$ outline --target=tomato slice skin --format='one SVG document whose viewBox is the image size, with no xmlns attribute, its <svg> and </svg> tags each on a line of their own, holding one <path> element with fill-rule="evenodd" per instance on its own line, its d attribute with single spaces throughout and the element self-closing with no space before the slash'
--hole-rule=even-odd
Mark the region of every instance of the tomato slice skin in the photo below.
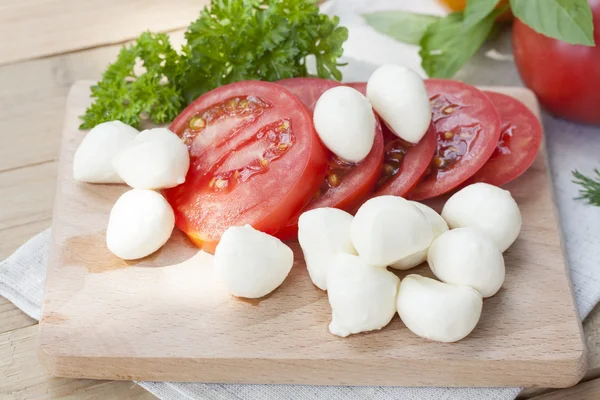
<svg viewBox="0 0 600 400">
<path fill-rule="evenodd" d="M 284 241 L 296 238 L 298 229 L 297 223 L 300 214 L 311 209 L 326 207 L 338 208 L 347 211 L 351 211 L 358 207 L 364 199 L 368 197 L 375 186 L 380 176 L 384 152 L 384 143 L 381 125 L 378 118 L 373 146 L 370 152 L 364 160 L 357 164 L 347 163 L 341 161 L 332 153 L 328 151 L 329 166 L 323 184 L 309 203 L 275 235 Z M 310 111 L 314 111 L 314 105 L 323 92 L 333 87 L 342 86 L 339 82 L 314 78 L 292 78 L 276 82 L 284 85 L 301 100 Z M 329 182 L 337 182 L 339 177 L 339 184 L 334 186 Z"/>
<path fill-rule="evenodd" d="M 316 103 L 321 95 L 328 89 L 343 85 L 336 81 L 318 78 L 300 77 L 296 78 L 290 78 L 277 81 L 276 83 L 283 86 L 291 92 L 302 102 L 312 115 Z"/>
<path fill-rule="evenodd" d="M 257 81 L 244 81 L 223 86 L 201 96 L 188 106 L 170 125 L 170 129 L 182 137 L 190 150 L 190 167 L 184 184 L 163 192 L 174 210 L 177 225 L 198 247 L 213 253 L 222 234 L 228 227 L 249 224 L 260 231 L 273 234 L 308 203 L 323 181 L 327 165 L 327 154 L 314 129 L 309 112 L 291 92 L 277 84 Z"/>
<path fill-rule="evenodd" d="M 510 96 L 501 93 L 484 91 L 494 104 L 500 115 L 502 126 L 502 132 L 495 151 L 483 167 L 466 182 L 469 184 L 479 182 L 483 182 L 498 186 L 504 185 L 520 176 L 531 166 L 535 159 L 542 141 L 542 127 L 539 120 L 533 112 L 520 101 Z"/>
<path fill-rule="evenodd" d="M 483 92 L 472 86 L 458 81 L 442 79 L 427 79 L 425 83 L 432 105 L 432 123 L 436 132 L 438 142 L 436 152 L 428 170 L 408 196 L 411 200 L 423 200 L 441 195 L 450 191 L 469 179 L 484 165 L 494 152 L 500 136 L 501 130 L 500 116 L 493 103 Z"/>
</svg>

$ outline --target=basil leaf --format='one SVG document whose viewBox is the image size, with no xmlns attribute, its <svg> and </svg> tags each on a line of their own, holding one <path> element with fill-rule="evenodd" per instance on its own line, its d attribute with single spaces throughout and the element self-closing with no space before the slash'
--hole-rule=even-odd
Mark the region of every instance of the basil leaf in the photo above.
<svg viewBox="0 0 600 400">
<path fill-rule="evenodd" d="M 494 20 L 498 14 L 497 9 L 472 27 L 465 27 L 462 12 L 453 13 L 429 26 L 420 43 L 421 47 L 420 54 L 423 68 L 430 77 L 452 78 L 477 51 L 488 37 L 494 25 Z"/>
<path fill-rule="evenodd" d="M 500 0 L 468 0 L 466 6 L 464 18 L 464 23 L 465 27 L 471 27 L 478 23 L 490 14 L 498 4 L 499 4 Z"/>
<path fill-rule="evenodd" d="M 402 11 L 385 11 L 366 14 L 362 15 L 366 22 L 378 32 L 389 36 L 396 40 L 410 44 L 418 45 L 428 26 L 432 23 L 438 21 L 441 17 L 423 14 L 418 14 Z"/>
<path fill-rule="evenodd" d="M 591 10 L 587 0 L 510 0 L 510 4 L 514 15 L 523 22 L 537 32 L 552 38 L 558 39 L 573 44 L 579 44 L 589 46 L 594 46 L 593 26 L 593 22 Z"/>
</svg>

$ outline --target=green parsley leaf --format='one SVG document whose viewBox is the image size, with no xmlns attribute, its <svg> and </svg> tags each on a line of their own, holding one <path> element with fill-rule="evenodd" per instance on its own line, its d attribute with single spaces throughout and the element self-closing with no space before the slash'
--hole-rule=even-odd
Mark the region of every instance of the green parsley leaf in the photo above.
<svg viewBox="0 0 600 400">
<path fill-rule="evenodd" d="M 462 12 L 453 13 L 428 26 L 427 30 L 420 43 L 421 49 L 419 53 L 422 59 L 422 67 L 430 77 L 452 78 L 477 51 L 485 41 L 491 32 L 498 9 L 470 28 L 464 26 Z"/>
<path fill-rule="evenodd" d="M 385 11 L 366 14 L 362 15 L 366 22 L 377 31 L 399 41 L 404 43 L 418 45 L 428 26 L 432 23 L 438 21 L 441 17 L 423 14 L 419 14 L 403 11 Z"/>
<path fill-rule="evenodd" d="M 184 104 L 182 95 L 177 83 L 183 75 L 184 67 L 177 52 L 171 47 L 168 36 L 161 33 L 155 34 L 147 32 L 141 35 L 134 44 L 122 48 L 115 62 L 109 65 L 100 82 L 91 89 L 94 102 L 86 111 L 82 118 L 81 129 L 89 129 L 103 122 L 114 120 L 119 120 L 132 126 L 139 127 L 142 117 L 146 116 L 157 124 L 165 123 L 173 119 L 181 110 Z M 134 68 L 139 62 L 146 71 L 136 76 Z"/>
<path fill-rule="evenodd" d="M 281 79 L 308 75 L 307 58 L 315 58 L 318 75 L 322 78 L 342 80 L 338 59 L 342 54 L 342 46 L 348 35 L 347 29 L 339 26 L 339 19 L 320 14 L 314 0 L 211 0 L 210 7 L 202 10 L 198 19 L 190 25 L 186 33 L 187 42 L 179 55 L 172 47 L 166 34 L 143 33 L 134 44 L 122 48 L 116 61 L 108 67 L 99 83 L 92 88 L 93 103 L 82 117 L 81 129 L 89 129 L 102 122 L 118 119 L 137 128 L 144 117 L 158 124 L 170 121 L 190 102 L 205 92 L 225 84 L 245 80 L 258 80 L 275 81 Z M 146 71 L 136 75 L 134 67 L 141 63 Z"/>
<path fill-rule="evenodd" d="M 484 19 L 493 11 L 495 7 L 499 4 L 500 0 L 468 0 L 466 6 L 464 14 L 464 24 L 467 28 L 471 27 L 475 25 Z"/>
<path fill-rule="evenodd" d="M 510 0 L 510 5 L 515 16 L 538 33 L 573 44 L 579 44 L 589 46 L 594 46 L 593 21 L 591 10 L 587 0 Z"/>
<path fill-rule="evenodd" d="M 319 13 L 319 9 L 313 0 L 211 0 L 210 8 L 205 8 L 198 19 L 190 25 L 185 35 L 187 40 L 186 61 L 189 67 L 183 79 L 183 92 L 186 100 L 190 102 L 200 95 L 219 86 L 238 81 L 252 79 L 270 81 L 307 75 L 306 62 L 309 56 L 315 57 L 319 77 L 329 79 L 342 79 L 337 60 L 342 54 L 342 44 L 348 37 L 347 29 L 338 26 L 339 20 Z"/>
<path fill-rule="evenodd" d="M 593 205 L 600 206 L 600 172 L 598 169 L 594 169 L 595 177 L 589 177 L 577 171 L 578 170 L 573 171 L 573 175 L 575 179 L 573 182 L 581 186 L 579 191 L 580 195 L 577 199 L 585 199 L 589 203 Z"/>
</svg>

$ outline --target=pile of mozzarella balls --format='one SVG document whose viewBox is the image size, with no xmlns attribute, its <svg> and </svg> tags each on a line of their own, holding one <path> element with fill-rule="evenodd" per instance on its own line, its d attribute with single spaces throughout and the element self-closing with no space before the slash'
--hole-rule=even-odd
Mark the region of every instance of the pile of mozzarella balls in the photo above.
<svg viewBox="0 0 600 400">
<path fill-rule="evenodd" d="M 190 163 L 187 147 L 176 134 L 165 128 L 156 128 L 139 132 L 134 128 L 119 121 L 112 121 L 97 125 L 83 139 L 74 156 L 73 165 L 73 175 L 77 181 L 92 183 L 125 183 L 132 188 L 119 197 L 110 213 L 106 237 L 107 247 L 115 255 L 126 260 L 140 259 L 153 253 L 167 242 L 174 228 L 175 217 L 171 206 L 157 190 L 174 187 L 184 182 Z"/>
<path fill-rule="evenodd" d="M 322 208 L 307 211 L 300 216 L 298 237 L 312 283 L 327 293 L 332 310 L 331 333 L 343 337 L 357 333 L 381 329 L 389 323 L 397 312 L 406 326 L 417 335 L 434 341 L 453 342 L 465 337 L 477 326 L 482 310 L 482 299 L 496 294 L 504 283 L 505 267 L 502 253 L 515 241 L 521 229 L 521 216 L 518 206 L 508 191 L 483 183 L 475 183 L 457 192 L 446 202 L 441 215 L 425 205 L 394 196 L 375 197 L 364 203 L 354 216 L 340 209 Z M 240 297 L 259 298 L 276 289 L 285 279 L 293 264 L 293 251 L 278 239 L 247 226 L 228 228 L 217 247 L 214 259 L 215 271 L 230 293 Z M 387 268 L 406 270 L 426 262 L 439 280 L 412 274 L 401 280 Z"/>
</svg>

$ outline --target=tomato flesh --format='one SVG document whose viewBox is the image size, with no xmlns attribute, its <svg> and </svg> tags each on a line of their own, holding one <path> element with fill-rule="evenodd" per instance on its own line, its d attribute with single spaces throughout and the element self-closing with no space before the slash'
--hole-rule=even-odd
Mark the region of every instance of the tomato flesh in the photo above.
<svg viewBox="0 0 600 400">
<path fill-rule="evenodd" d="M 315 208 L 330 207 L 350 211 L 357 207 L 370 193 L 375 186 L 379 178 L 383 159 L 384 147 L 381 126 L 377 118 L 376 132 L 373 146 L 366 158 L 359 163 L 351 163 L 340 159 L 328 150 L 328 164 L 326 176 L 319 189 L 315 191 L 313 198 L 301 212 L 289 221 L 275 236 L 283 239 L 292 239 L 296 237 L 298 228 L 297 226 L 299 215 L 304 212 Z M 312 112 L 317 101 L 323 92 L 333 87 L 340 86 L 337 82 L 315 78 L 293 78 L 276 82 L 284 85 L 302 101 L 308 109 Z"/>
<path fill-rule="evenodd" d="M 436 133 L 431 125 L 423 138 L 416 144 L 409 143 L 399 138 L 395 135 L 384 125 L 385 154 L 383 167 L 374 196 L 388 195 L 403 196 L 409 193 L 426 171 L 436 149 L 437 143 Z"/>
<path fill-rule="evenodd" d="M 382 124 L 384 143 L 384 161 L 381 173 L 377 183 L 375 192 L 373 196 L 389 195 L 404 196 L 414 187 L 426 171 L 433 156 L 437 145 L 436 131 L 431 126 L 419 143 L 415 145 L 405 141 L 400 138 L 393 133 L 386 124 Z M 346 85 L 359 91 L 366 96 L 366 82 L 353 82 Z"/>
<path fill-rule="evenodd" d="M 422 178 L 408 195 L 412 200 L 423 200 L 443 194 L 455 188 L 476 173 L 486 162 L 495 150 L 501 131 L 500 117 L 492 102 L 484 93 L 472 86 L 458 81 L 439 79 L 429 79 L 425 81 L 432 108 L 432 123 L 437 136 L 437 147 L 433 158 L 427 170 Z"/>
<path fill-rule="evenodd" d="M 521 102 L 510 96 L 494 92 L 484 92 L 492 101 L 499 113 L 502 125 L 500 138 L 493 154 L 483 167 L 469 179 L 467 183 L 483 182 L 498 186 L 503 185 L 515 179 L 527 170 L 535 159 L 542 141 L 542 128 L 538 118 Z"/>
<path fill-rule="evenodd" d="M 276 232 L 305 206 L 322 183 L 327 165 L 327 155 L 314 130 L 311 116 L 297 98 L 281 86 L 271 83 L 255 81 L 246 81 L 223 86 L 200 97 L 187 107 L 171 124 L 170 129 L 177 133 L 187 145 L 190 153 L 190 167 L 184 184 L 165 191 L 165 196 L 174 209 L 177 226 L 188 235 L 195 244 L 209 252 L 214 250 L 223 232 L 229 227 L 250 224 L 256 229 L 271 234 Z"/>
</svg>

